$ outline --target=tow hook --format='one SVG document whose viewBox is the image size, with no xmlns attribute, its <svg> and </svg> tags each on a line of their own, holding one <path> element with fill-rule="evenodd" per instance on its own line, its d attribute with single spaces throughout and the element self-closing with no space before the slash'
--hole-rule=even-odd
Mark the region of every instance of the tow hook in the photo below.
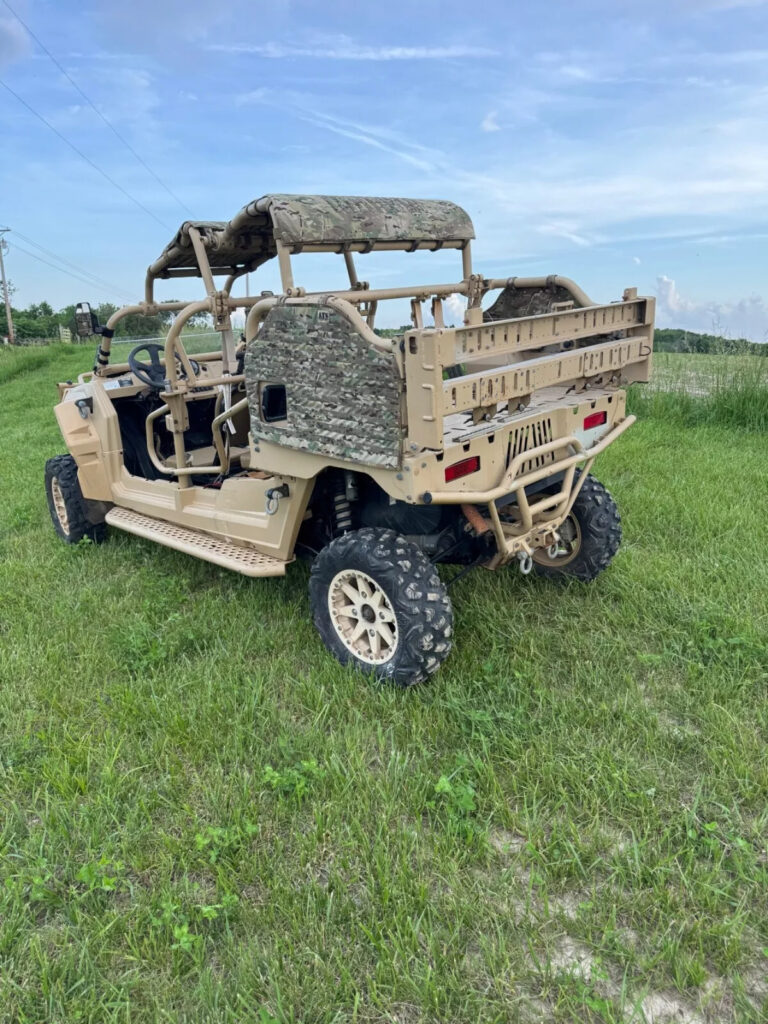
<svg viewBox="0 0 768 1024">
<path fill-rule="evenodd" d="M 280 498 L 289 496 L 289 488 L 286 483 L 278 487 L 271 488 L 266 491 L 266 498 L 265 511 L 268 516 L 276 514 L 278 510 Z"/>
<path fill-rule="evenodd" d="M 517 554 L 520 572 L 524 575 L 530 574 L 533 568 L 533 560 L 531 555 L 528 551 L 521 550 Z"/>
<path fill-rule="evenodd" d="M 547 557 L 551 560 L 555 560 L 560 552 L 560 547 L 561 539 L 559 534 L 555 533 L 553 542 L 546 548 Z"/>
</svg>

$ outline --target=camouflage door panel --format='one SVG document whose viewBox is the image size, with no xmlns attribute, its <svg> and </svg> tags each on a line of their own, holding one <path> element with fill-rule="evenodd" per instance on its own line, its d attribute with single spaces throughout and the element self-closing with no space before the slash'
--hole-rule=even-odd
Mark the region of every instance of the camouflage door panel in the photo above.
<svg viewBox="0 0 768 1024">
<path fill-rule="evenodd" d="M 339 312 L 324 305 L 279 305 L 270 311 L 256 338 L 248 344 L 245 359 L 245 375 L 253 437 L 284 446 L 370 465 L 397 468 L 401 459 L 400 386 L 393 356 L 376 351 Z M 261 413 L 260 383 L 285 384 L 286 391 L 287 418 L 279 423 L 265 423 Z"/>
</svg>

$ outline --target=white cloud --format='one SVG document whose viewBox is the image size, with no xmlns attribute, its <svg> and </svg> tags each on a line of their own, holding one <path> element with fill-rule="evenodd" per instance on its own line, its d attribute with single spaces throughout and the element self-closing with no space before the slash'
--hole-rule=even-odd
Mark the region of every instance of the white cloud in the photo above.
<svg viewBox="0 0 768 1024">
<path fill-rule="evenodd" d="M 675 281 L 664 275 L 657 277 L 657 318 L 660 326 L 676 327 L 733 338 L 744 338 L 757 342 L 768 342 L 768 304 L 762 296 L 754 295 L 729 303 L 715 301 L 697 302 L 682 295 L 677 288 Z"/>
<path fill-rule="evenodd" d="M 215 33 L 224 31 L 223 26 L 235 16 L 229 4 L 212 4 L 207 0 L 131 0 L 131 3 L 101 3 L 81 12 L 81 21 L 97 20 L 121 49 L 127 46 L 133 51 L 162 52 L 166 58 L 172 57 L 170 51 L 182 45 L 209 38 Z M 174 38 L 174 47 L 170 47 L 168 40 Z M 152 30 L 147 32 L 147 26 L 152 26 Z"/>
<path fill-rule="evenodd" d="M 270 92 L 267 88 L 259 88 L 235 96 L 235 104 L 239 106 L 263 103 L 268 99 Z"/>
<path fill-rule="evenodd" d="M 162 104 L 153 75 L 142 67 L 119 64 L 112 68 L 108 76 L 100 76 L 92 69 L 77 76 L 76 80 L 91 97 L 97 109 L 128 138 L 135 147 L 165 147 L 168 143 L 161 126 Z M 100 134 L 105 126 L 88 104 L 80 101 L 71 84 L 62 79 L 58 95 L 61 106 L 47 115 L 49 120 L 67 136 L 73 138 L 88 125 L 93 126 Z"/>
<path fill-rule="evenodd" d="M 0 68 L 4 68 L 27 53 L 29 49 L 29 40 L 26 32 L 15 18 L 0 17 Z"/>
<path fill-rule="evenodd" d="M 414 61 L 475 58 L 494 56 L 498 52 L 488 48 L 462 45 L 425 47 L 384 46 L 374 47 L 360 44 L 345 36 L 339 36 L 325 43 L 314 43 L 307 46 L 270 41 L 262 44 L 211 44 L 206 49 L 226 53 L 249 54 L 269 59 L 304 58 L 334 60 L 382 62 L 387 61 Z"/>
<path fill-rule="evenodd" d="M 716 11 L 723 10 L 728 10 L 741 7 L 755 7 L 765 5 L 768 0 L 696 0 L 697 6 Z"/>
<path fill-rule="evenodd" d="M 460 155 L 414 141 L 414 136 L 381 125 L 341 118 L 305 105 L 305 97 L 298 95 L 288 105 L 282 96 L 280 109 L 325 130 L 390 155 L 423 173 L 415 186 L 421 194 L 436 193 L 455 199 L 476 215 L 485 260 L 508 257 L 510 232 L 516 238 L 515 253 L 551 253 L 547 240 L 563 239 L 571 246 L 597 246 L 608 242 L 625 244 L 642 239 L 699 237 L 715 229 L 719 235 L 743 231 L 757 216 L 768 216 L 768 143 L 761 134 L 757 118 L 723 119 L 706 132 L 696 118 L 686 125 L 676 124 L 673 139 L 665 125 L 623 129 L 606 140 L 589 138 L 565 151 L 555 137 L 557 160 L 552 162 L 546 134 L 539 133 L 535 161 L 527 149 L 525 161 L 499 161 L 481 167 L 467 154 Z M 636 152 L 631 169 L 610 159 L 618 140 Z M 396 186 L 404 194 L 415 187 L 411 179 Z M 477 215 L 494 208 L 493 218 Z M 717 136 L 728 142 L 719 146 Z"/>
<path fill-rule="evenodd" d="M 581 81 L 594 81 L 596 77 L 594 71 L 588 69 L 578 65 L 571 64 L 564 65 L 559 69 L 561 73 L 567 77 Z"/>
<path fill-rule="evenodd" d="M 430 151 L 418 144 L 414 144 L 403 140 L 395 133 L 350 122 L 315 111 L 295 108 L 296 115 L 311 124 L 339 135 L 391 154 L 421 171 L 431 173 L 435 171 L 435 166 L 431 157 Z"/>
<path fill-rule="evenodd" d="M 577 233 L 572 224 L 562 223 L 548 223 L 539 226 L 537 229 L 540 234 L 565 239 L 580 247 L 588 247 L 594 243 L 582 234 Z"/>
<path fill-rule="evenodd" d="M 456 293 L 451 293 L 445 300 L 445 306 L 447 311 L 456 323 L 463 323 L 467 302 L 467 298 Z"/>
<path fill-rule="evenodd" d="M 636 265 L 640 265 L 641 264 L 641 260 L 638 256 L 633 256 L 632 258 L 632 262 Z"/>
<path fill-rule="evenodd" d="M 481 129 L 485 132 L 495 132 L 501 130 L 497 120 L 498 116 L 497 111 L 494 110 L 489 112 L 483 119 L 481 123 Z"/>
</svg>

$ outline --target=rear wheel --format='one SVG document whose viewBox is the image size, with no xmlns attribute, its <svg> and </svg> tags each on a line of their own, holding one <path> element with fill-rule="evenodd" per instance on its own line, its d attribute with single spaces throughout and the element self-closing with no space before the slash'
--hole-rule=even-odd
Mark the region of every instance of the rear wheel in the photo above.
<svg viewBox="0 0 768 1024">
<path fill-rule="evenodd" d="M 326 646 L 342 664 L 351 664 L 403 687 L 422 682 L 439 667 L 451 649 L 452 611 L 448 594 L 433 565 L 420 549 L 391 530 L 365 528 L 344 534 L 324 548 L 313 563 L 310 582 L 310 601 L 315 624 Z"/>
<path fill-rule="evenodd" d="M 97 543 L 106 539 L 106 524 L 102 522 L 92 522 L 88 515 L 89 503 L 83 496 L 78 479 L 76 462 L 70 455 L 61 455 L 47 460 L 45 468 L 45 486 L 49 509 L 54 528 L 61 539 L 67 543 L 74 544 L 86 537 Z"/>
<path fill-rule="evenodd" d="M 619 548 L 621 541 L 621 521 L 617 506 L 607 489 L 593 477 L 587 476 L 570 513 L 559 529 L 560 539 L 555 552 L 550 554 L 548 549 L 537 549 L 533 555 L 534 570 L 540 575 L 552 578 L 568 576 L 587 582 L 593 580 L 609 565 Z"/>
</svg>

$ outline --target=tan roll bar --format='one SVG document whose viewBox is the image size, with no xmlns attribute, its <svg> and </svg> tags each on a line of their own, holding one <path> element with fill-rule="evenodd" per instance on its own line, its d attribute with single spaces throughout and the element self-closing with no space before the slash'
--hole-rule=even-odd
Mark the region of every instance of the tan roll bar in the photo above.
<svg viewBox="0 0 768 1024">
<path fill-rule="evenodd" d="M 487 291 L 499 288 L 508 288 L 529 289 L 551 287 L 561 287 L 570 293 L 578 307 L 592 306 L 596 304 L 572 279 L 558 275 L 535 277 L 512 277 L 504 279 L 489 279 L 484 282 L 484 290 Z"/>
<path fill-rule="evenodd" d="M 198 312 L 215 312 L 216 301 L 224 304 L 228 310 L 250 309 L 246 320 L 246 338 L 254 338 L 262 320 L 273 307 L 286 299 L 260 296 L 233 298 L 225 291 L 216 292 L 213 277 L 199 233 L 192 227 L 189 234 L 201 264 L 206 267 L 204 278 L 209 295 L 206 299 L 187 303 L 180 302 L 146 303 L 125 307 L 111 316 L 107 326 L 111 329 L 124 317 L 133 314 L 152 315 L 161 310 L 175 311 L 179 313 L 170 328 L 165 342 L 165 359 L 169 382 L 168 403 L 173 429 L 176 470 L 161 469 L 174 475 L 189 476 L 184 467 L 185 453 L 183 438 L 185 418 L 185 392 L 196 378 L 183 347 L 178 345 L 183 326 Z M 384 289 L 350 289 L 329 294 L 320 292 L 316 293 L 289 295 L 287 301 L 293 304 L 317 304 L 318 299 L 340 312 L 377 351 L 389 353 L 394 351 L 393 341 L 380 337 L 370 328 L 357 307 L 359 303 L 401 298 L 423 300 L 455 294 L 469 294 L 470 282 L 466 280 L 460 282 Z M 486 279 L 482 281 L 482 292 L 503 287 L 532 288 L 559 286 L 567 290 L 580 307 L 595 305 L 587 294 L 568 278 L 553 275 L 548 277 Z M 176 364 L 177 350 L 187 378 L 181 389 Z M 110 349 L 110 338 L 105 338 L 100 349 L 108 359 Z M 220 467 L 196 467 L 194 472 L 209 473 L 220 471 Z M 237 383 L 240 378 L 231 376 L 210 383 Z M 231 409 L 224 419 L 232 415 Z"/>
<path fill-rule="evenodd" d="M 431 200 L 377 199 L 354 197 L 269 195 L 248 204 L 229 222 L 185 222 L 161 255 L 146 271 L 145 302 L 119 310 L 109 319 L 107 332 L 99 349 L 97 375 L 105 374 L 115 325 L 129 314 L 151 315 L 164 310 L 178 313 L 166 336 L 165 359 L 168 387 L 165 397 L 174 441 L 175 469 L 161 466 L 152 450 L 150 456 L 159 470 L 179 476 L 182 486 L 188 485 L 183 434 L 187 425 L 186 392 L 195 385 L 195 374 L 180 339 L 183 327 L 195 313 L 210 312 L 222 336 L 223 376 L 204 383 L 232 385 L 243 378 L 229 373 L 233 347 L 229 312 L 237 308 L 248 309 L 245 338 L 253 340 L 264 317 L 280 302 L 302 305 L 324 304 L 336 310 L 379 352 L 394 353 L 394 341 L 379 337 L 371 327 L 379 301 L 410 297 L 418 323 L 418 303 L 432 299 L 436 325 L 443 326 L 441 299 L 453 293 L 467 296 L 469 300 L 465 324 L 482 327 L 481 299 L 487 291 L 498 288 L 563 287 L 579 307 L 593 306 L 592 300 L 571 280 L 560 276 L 498 279 L 485 279 L 472 273 L 471 240 L 475 233 L 469 216 L 455 204 Z M 379 289 L 361 286 L 353 258 L 353 252 L 433 249 L 460 249 L 463 279 L 454 283 Z M 343 255 L 350 283 L 349 290 L 308 293 L 295 285 L 290 255 L 302 252 L 333 252 Z M 232 298 L 230 292 L 236 280 L 277 255 L 285 296 Z M 191 302 L 154 302 L 154 282 L 159 277 L 200 276 L 207 292 L 207 299 Z M 208 473 L 222 470 L 218 467 L 195 467 L 193 472 Z M 215 276 L 227 274 L 223 289 L 216 289 Z M 177 353 L 187 379 L 181 382 L 176 364 Z M 221 423 L 232 415 L 232 410 L 223 410 Z M 148 418 L 148 437 L 157 415 Z M 216 444 L 222 465 L 227 458 Z"/>
</svg>

